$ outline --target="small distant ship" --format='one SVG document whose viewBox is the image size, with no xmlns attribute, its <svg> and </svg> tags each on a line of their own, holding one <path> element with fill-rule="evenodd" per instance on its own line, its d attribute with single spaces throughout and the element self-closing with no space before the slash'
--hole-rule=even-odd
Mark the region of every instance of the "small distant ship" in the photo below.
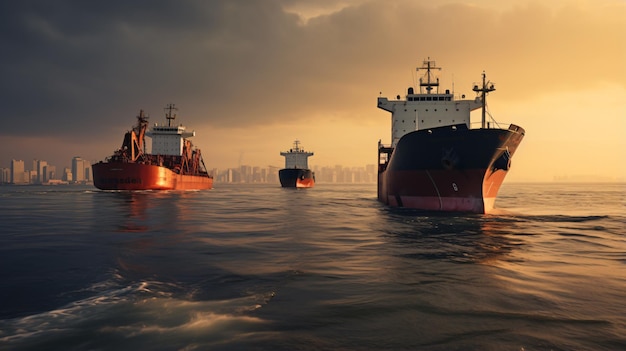
<svg viewBox="0 0 626 351">
<path fill-rule="evenodd" d="M 378 97 L 378 108 L 391 112 L 392 127 L 391 145 L 384 145 L 378 142 L 378 182 L 377 195 L 379 201 L 393 207 L 406 207 L 420 210 L 480 213 L 486 213 L 492 210 L 500 187 L 511 166 L 511 160 L 525 134 L 524 129 L 512 123 L 505 129 L 486 121 L 486 94 L 495 90 L 492 83 L 486 81 L 486 74 L 482 74 L 482 84 L 474 84 L 473 91 L 477 93 L 476 99 L 466 100 L 464 94 L 459 100 L 448 90 L 439 94 L 439 79 L 434 78 L 433 71 L 442 69 L 428 58 L 418 70 L 426 71 L 420 82 L 420 93 L 415 93 L 414 87 L 409 87 L 405 99 L 389 100 L 385 97 Z M 470 112 L 482 107 L 482 119 L 480 128 L 471 128 Z"/>
<path fill-rule="evenodd" d="M 187 132 L 183 125 L 176 126 L 172 123 L 177 116 L 172 112 L 177 109 L 174 104 L 169 104 L 166 108 L 167 125 L 156 124 L 148 131 L 148 118 L 142 109 L 137 117 L 137 124 L 125 134 L 121 148 L 114 152 L 112 156 L 92 165 L 94 186 L 102 190 L 196 190 L 211 189 L 213 184 L 213 177 L 209 175 L 203 160 L 200 149 L 195 148 L 188 138 L 195 136 L 195 131 Z M 147 154 L 145 139 L 146 135 L 152 138 L 152 151 Z"/>
<path fill-rule="evenodd" d="M 282 187 L 309 188 L 314 186 L 315 182 L 315 173 L 308 168 L 308 157 L 313 156 L 314 152 L 308 152 L 301 148 L 299 140 L 295 140 L 293 147 L 288 151 L 279 153 L 285 157 L 285 168 L 280 170 L 279 171 L 279 179 Z"/>
</svg>

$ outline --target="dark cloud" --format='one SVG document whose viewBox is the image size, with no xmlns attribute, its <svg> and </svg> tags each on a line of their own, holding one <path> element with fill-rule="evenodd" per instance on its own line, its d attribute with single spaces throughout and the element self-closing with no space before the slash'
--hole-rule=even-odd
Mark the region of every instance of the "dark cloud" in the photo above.
<svg viewBox="0 0 626 351">
<path fill-rule="evenodd" d="M 2 21 L 3 46 L 8 49 L 1 69 L 4 80 L 0 93 L 10 102 L 8 109 L 9 116 L 19 116 L 41 121 L 27 129 L 30 133 L 49 133 L 51 128 L 58 126 L 70 133 L 92 126 L 94 117 L 112 116 L 131 105 L 144 104 L 153 97 L 192 94 L 219 84 L 210 78 L 220 71 L 219 57 L 212 57 L 205 46 L 214 39 L 237 42 L 237 32 L 229 40 L 227 24 L 234 25 L 225 19 L 236 2 L 217 3 L 160 1 L 88 3 L 80 1 L 26 1 L 22 2 L 3 2 L 0 11 L 6 21 Z M 4 130 L 10 134 L 25 130 L 16 124 L 15 130 Z M 228 47 L 214 48 L 226 52 Z"/>
<path fill-rule="evenodd" d="M 155 122 L 161 120 L 163 106 L 176 102 L 187 125 L 209 124 L 217 128 L 256 125 L 309 118 L 311 114 L 336 114 L 362 119 L 375 112 L 375 98 L 380 90 L 391 96 L 405 92 L 415 68 L 428 55 L 438 60 L 468 92 L 471 80 L 477 80 L 483 68 L 505 87 L 499 96 L 504 99 L 514 99 L 562 88 L 575 89 L 601 80 L 625 85 L 624 60 L 625 27 L 623 4 L 608 2 L 594 7 L 574 4 L 553 7 L 523 2 L 503 8 L 448 2 L 438 6 L 425 1 L 337 1 L 305 2 L 292 0 L 136 1 L 25 0 L 0 2 L 0 39 L 3 50 L 0 67 L 3 108 L 1 136 L 42 136 L 83 140 L 94 138 L 94 130 L 105 140 L 117 140 L 121 128 L 128 128 L 137 109 L 146 108 Z M 313 13 L 306 23 L 289 8 Z"/>
</svg>

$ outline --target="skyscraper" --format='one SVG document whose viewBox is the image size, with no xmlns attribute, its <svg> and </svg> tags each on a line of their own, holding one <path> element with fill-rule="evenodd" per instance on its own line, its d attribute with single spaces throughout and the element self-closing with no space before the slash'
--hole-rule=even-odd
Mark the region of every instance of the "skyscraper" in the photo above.
<svg viewBox="0 0 626 351">
<path fill-rule="evenodd" d="M 13 184 L 22 184 L 26 183 L 28 179 L 25 173 L 24 162 L 23 160 L 17 160 L 13 159 L 11 162 L 11 172 L 10 170 L 11 177 L 10 182 Z"/>
<path fill-rule="evenodd" d="M 47 178 L 44 171 L 47 165 L 47 161 L 39 160 L 38 159 L 36 166 L 37 175 L 36 179 L 36 183 L 40 184 L 46 182 Z"/>
<path fill-rule="evenodd" d="M 72 160 L 72 179 L 74 182 L 78 182 L 85 181 L 85 160 L 78 156 L 75 156 Z"/>
</svg>

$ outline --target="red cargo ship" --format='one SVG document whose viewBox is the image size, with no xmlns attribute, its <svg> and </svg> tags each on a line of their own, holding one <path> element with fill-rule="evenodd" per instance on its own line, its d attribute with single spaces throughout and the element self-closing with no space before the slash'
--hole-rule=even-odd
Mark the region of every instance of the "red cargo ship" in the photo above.
<svg viewBox="0 0 626 351">
<path fill-rule="evenodd" d="M 94 184 L 98 189 L 105 190 L 196 190 L 211 189 L 213 184 L 213 177 L 208 174 L 199 149 L 193 147 L 189 137 L 195 136 L 195 132 L 186 132 L 185 127 L 181 125 L 173 127 L 172 122 L 177 116 L 171 112 L 177 108 L 170 103 L 166 108 L 167 125 L 162 125 L 155 124 L 152 129 L 148 131 L 148 118 L 142 109 L 137 117 L 137 124 L 129 131 L 125 135 L 121 148 L 105 160 L 92 165 Z M 145 152 L 145 139 L 146 135 L 152 138 L 152 153 Z"/>
<path fill-rule="evenodd" d="M 495 89 L 482 73 L 482 84 L 476 84 L 473 89 L 479 96 L 472 100 L 456 99 L 448 89 L 441 95 L 438 90 L 439 80 L 434 78 L 432 71 L 440 69 L 429 58 L 419 70 L 426 70 L 420 81 L 420 92 L 416 94 L 413 87 L 408 88 L 406 99 L 389 100 L 384 97 L 378 97 L 378 108 L 392 113 L 392 132 L 391 145 L 378 144 L 378 200 L 391 206 L 433 211 L 453 211 L 479 213 L 487 213 L 493 209 L 498 191 L 511 166 L 511 160 L 525 134 L 524 128 L 512 124 L 505 129 L 486 121 L 486 95 Z M 482 119 L 480 128 L 471 128 L 470 111 L 482 108 Z"/>
</svg>

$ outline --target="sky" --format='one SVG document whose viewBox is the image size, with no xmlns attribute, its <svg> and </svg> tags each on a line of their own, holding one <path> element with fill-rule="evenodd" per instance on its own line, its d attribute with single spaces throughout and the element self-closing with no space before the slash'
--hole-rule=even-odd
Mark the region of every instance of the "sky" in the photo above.
<svg viewBox="0 0 626 351">
<path fill-rule="evenodd" d="M 196 132 L 193 142 L 201 150 L 208 168 L 229 168 L 241 165 L 284 166 L 280 151 L 288 150 L 297 138 L 305 149 L 316 154 L 309 159 L 309 166 L 360 166 L 377 163 L 377 140 L 390 143 L 390 113 L 376 108 L 377 97 L 403 95 L 416 79 L 415 69 L 428 57 L 444 69 L 439 74 L 441 88 L 474 97 L 471 88 L 484 71 L 497 90 L 488 95 L 489 114 L 502 125 L 516 124 L 526 129 L 526 136 L 514 157 L 507 181 L 550 181 L 558 177 L 626 181 L 626 0 L 497 1 L 493 0 L 424 1 L 420 0 L 154 0 L 90 2 L 78 0 L 0 1 L 0 102 L 0 167 L 9 167 L 11 159 L 23 159 L 28 169 L 31 159 L 41 159 L 62 168 L 68 166 L 73 155 L 98 162 L 120 147 L 124 133 L 131 128 L 140 109 L 149 113 L 151 123 L 165 123 L 164 107 L 173 102 L 178 108 L 177 122 Z"/>
</svg>

